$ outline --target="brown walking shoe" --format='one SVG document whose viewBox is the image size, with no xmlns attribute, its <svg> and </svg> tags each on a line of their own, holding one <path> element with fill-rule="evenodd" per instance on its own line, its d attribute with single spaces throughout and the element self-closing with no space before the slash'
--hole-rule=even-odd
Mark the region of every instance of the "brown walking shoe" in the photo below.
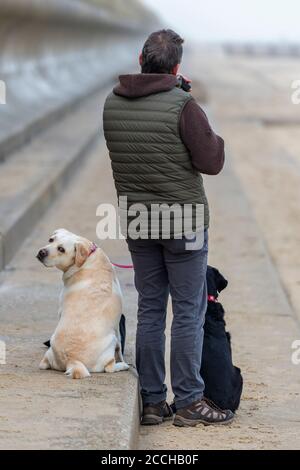
<svg viewBox="0 0 300 470">
<path fill-rule="evenodd" d="M 210 400 L 204 398 L 194 402 L 188 406 L 180 409 L 176 411 L 173 425 L 182 427 L 185 426 L 197 426 L 198 424 L 211 425 L 215 425 L 228 424 L 233 421 L 234 417 L 234 413 L 229 410 L 222 410 Z"/>
<path fill-rule="evenodd" d="M 141 425 L 155 425 L 160 424 L 164 421 L 169 420 L 173 418 L 173 412 L 168 404 L 165 400 L 157 404 L 149 404 L 144 406 L 141 421 Z"/>
</svg>

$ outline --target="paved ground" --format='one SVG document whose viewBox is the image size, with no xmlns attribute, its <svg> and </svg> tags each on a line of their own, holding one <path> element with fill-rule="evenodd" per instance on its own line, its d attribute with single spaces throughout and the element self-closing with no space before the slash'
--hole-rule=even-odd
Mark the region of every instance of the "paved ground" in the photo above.
<svg viewBox="0 0 300 470">
<path fill-rule="evenodd" d="M 298 238 L 300 183 L 299 160 L 299 144 L 296 140 L 299 125 L 278 124 L 279 119 L 299 120 L 299 108 L 290 102 L 290 82 L 297 77 L 298 64 L 285 58 L 283 63 L 279 60 L 229 58 L 201 55 L 197 50 L 197 57 L 191 57 L 186 63 L 185 73 L 205 82 L 210 97 L 209 108 L 227 144 L 227 161 L 225 171 L 217 178 L 207 177 L 206 182 L 212 213 L 210 236 L 210 263 L 218 267 L 231 282 L 221 298 L 227 312 L 228 327 L 232 334 L 235 363 L 242 368 L 245 384 L 242 402 L 235 422 L 228 427 L 218 428 L 177 429 L 169 423 L 159 428 L 141 428 L 140 447 L 144 449 L 268 449 L 300 449 L 300 383 L 299 368 L 291 363 L 291 342 L 300 338 L 299 320 L 300 316 L 299 288 L 300 278 Z M 276 120 L 276 124 L 264 125 L 264 119 Z"/>
</svg>

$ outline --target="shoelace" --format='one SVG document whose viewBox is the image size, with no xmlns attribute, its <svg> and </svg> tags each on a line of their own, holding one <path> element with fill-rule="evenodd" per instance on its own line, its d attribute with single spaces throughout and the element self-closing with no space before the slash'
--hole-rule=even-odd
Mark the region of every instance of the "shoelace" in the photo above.
<svg viewBox="0 0 300 470">
<path fill-rule="evenodd" d="M 171 407 L 168 403 L 167 401 L 165 404 L 165 406 L 167 409 L 169 414 L 173 414 L 173 411 Z"/>
<path fill-rule="evenodd" d="M 225 414 L 224 410 L 223 410 L 219 407 L 211 400 L 205 397 L 204 396 L 203 400 L 205 403 L 213 409 L 222 413 Z"/>
</svg>

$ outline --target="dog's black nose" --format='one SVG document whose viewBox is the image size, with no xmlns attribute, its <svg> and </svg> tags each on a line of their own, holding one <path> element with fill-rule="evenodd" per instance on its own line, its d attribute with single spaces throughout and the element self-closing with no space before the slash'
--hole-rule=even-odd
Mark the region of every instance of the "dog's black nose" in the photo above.
<svg viewBox="0 0 300 470">
<path fill-rule="evenodd" d="M 42 249 L 38 252 L 37 257 L 41 262 L 47 255 L 48 257 L 48 251 L 46 249 Z"/>
</svg>

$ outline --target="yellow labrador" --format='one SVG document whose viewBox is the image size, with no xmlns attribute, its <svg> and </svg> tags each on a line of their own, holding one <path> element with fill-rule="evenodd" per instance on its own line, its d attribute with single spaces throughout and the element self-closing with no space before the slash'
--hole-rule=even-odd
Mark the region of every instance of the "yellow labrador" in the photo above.
<svg viewBox="0 0 300 470">
<path fill-rule="evenodd" d="M 37 257 L 46 267 L 56 267 L 63 272 L 63 280 L 64 286 L 61 294 L 59 310 L 59 322 L 50 342 L 51 346 L 46 353 L 40 364 L 40 369 L 53 369 L 65 372 L 67 376 L 76 379 L 84 378 L 90 376 L 90 372 L 117 372 L 130 368 L 123 360 L 120 343 L 119 324 L 122 308 L 122 299 L 120 286 L 113 267 L 105 253 L 92 242 L 85 238 L 76 235 L 64 229 L 58 229 L 51 236 L 47 245 L 39 250 Z"/>
</svg>

